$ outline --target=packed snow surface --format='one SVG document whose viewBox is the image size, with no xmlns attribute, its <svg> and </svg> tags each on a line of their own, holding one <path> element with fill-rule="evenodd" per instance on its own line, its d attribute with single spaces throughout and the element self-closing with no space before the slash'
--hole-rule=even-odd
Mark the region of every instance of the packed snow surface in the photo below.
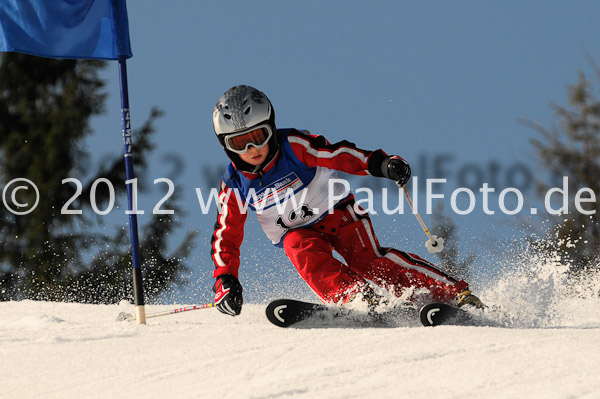
<svg viewBox="0 0 600 399">
<path fill-rule="evenodd" d="M 270 324 L 264 315 L 264 304 L 247 304 L 238 318 L 223 315 L 213 308 L 149 319 L 147 325 L 115 320 L 120 311 L 133 312 L 133 305 L 91 305 L 27 301 L 0 303 L 0 397 L 5 398 L 292 398 L 588 398 L 600 398 L 600 304 L 597 298 L 564 299 L 545 324 L 539 320 L 528 326 L 522 313 L 504 327 L 422 327 L 414 320 L 408 320 L 393 328 L 279 328 Z M 176 306 L 146 306 L 148 313 L 170 309 Z"/>
<path fill-rule="evenodd" d="M 30 301 L 0 302 L 0 398 L 214 398 L 257 399 L 290 398 L 458 398 L 589 398 L 600 399 L 600 278 L 589 274 L 582 280 L 567 279 L 566 268 L 554 260 L 520 256 L 517 262 L 523 266 L 518 270 L 506 270 L 487 284 L 480 283 L 477 291 L 501 327 L 422 327 L 415 317 L 404 315 L 390 328 L 372 328 L 340 324 L 310 328 L 280 328 L 270 324 L 265 317 L 265 304 L 247 303 L 239 317 L 226 316 L 211 308 L 148 319 L 146 325 L 116 320 L 120 312 L 134 313 L 134 307 L 125 301 L 112 305 L 92 305 Z M 148 314 L 174 309 L 177 305 L 145 306 Z"/>
</svg>

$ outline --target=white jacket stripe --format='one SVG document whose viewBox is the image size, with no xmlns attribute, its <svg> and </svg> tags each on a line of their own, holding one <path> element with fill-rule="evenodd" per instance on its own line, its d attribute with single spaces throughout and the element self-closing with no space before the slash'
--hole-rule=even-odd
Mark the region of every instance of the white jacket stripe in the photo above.
<svg viewBox="0 0 600 399">
<path fill-rule="evenodd" d="M 324 150 L 317 150 L 310 146 L 310 142 L 308 140 L 295 136 L 290 135 L 288 138 L 289 142 L 301 145 L 306 149 L 307 153 L 318 158 L 333 158 L 339 155 L 344 153 L 349 154 L 357 158 L 362 162 L 366 164 L 368 159 L 366 155 L 359 151 L 355 149 L 347 147 L 342 147 L 332 152 Z"/>
<path fill-rule="evenodd" d="M 219 201 L 222 207 L 221 212 L 218 218 L 219 223 L 220 227 L 216 230 L 215 235 L 216 239 L 214 243 L 214 259 L 218 267 L 222 267 L 226 266 L 226 264 L 221 257 L 220 254 L 222 252 L 221 248 L 222 236 L 223 231 L 226 229 L 227 225 L 228 208 L 227 201 L 227 192 L 225 191 L 226 185 L 222 181 L 221 188 L 221 192 L 219 196 Z"/>
</svg>

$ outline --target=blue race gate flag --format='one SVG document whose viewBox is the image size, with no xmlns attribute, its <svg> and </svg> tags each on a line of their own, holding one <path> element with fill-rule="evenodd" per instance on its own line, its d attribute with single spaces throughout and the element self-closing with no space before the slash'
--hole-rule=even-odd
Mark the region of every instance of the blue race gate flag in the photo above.
<svg viewBox="0 0 600 399">
<path fill-rule="evenodd" d="M 0 52 L 17 52 L 52 58 L 87 59 L 97 59 L 116 60 L 121 56 L 128 58 L 132 56 L 130 44 L 126 4 L 125 0 L 0 0 Z"/>
</svg>

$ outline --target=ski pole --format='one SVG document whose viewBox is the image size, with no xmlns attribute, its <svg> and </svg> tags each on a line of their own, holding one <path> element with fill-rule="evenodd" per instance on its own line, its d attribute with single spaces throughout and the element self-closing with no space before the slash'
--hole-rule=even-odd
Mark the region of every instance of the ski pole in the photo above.
<svg viewBox="0 0 600 399">
<path fill-rule="evenodd" d="M 402 188 L 404 192 L 405 197 L 413 213 L 417 219 L 428 238 L 428 240 L 425 245 L 429 252 L 432 253 L 440 252 L 443 250 L 443 246 L 444 242 L 443 238 L 432 235 L 429 230 L 424 221 L 418 212 L 414 205 L 411 197 L 405 185 L 397 185 Z"/>
<path fill-rule="evenodd" d="M 151 313 L 146 314 L 146 318 L 150 318 L 163 316 L 180 313 L 196 310 L 205 309 L 214 307 L 214 303 L 209 303 L 205 304 L 197 305 L 192 305 L 159 312 Z M 132 321 L 136 319 L 134 315 L 124 312 L 120 312 L 117 318 L 118 321 L 124 321 L 122 320 Z"/>
</svg>

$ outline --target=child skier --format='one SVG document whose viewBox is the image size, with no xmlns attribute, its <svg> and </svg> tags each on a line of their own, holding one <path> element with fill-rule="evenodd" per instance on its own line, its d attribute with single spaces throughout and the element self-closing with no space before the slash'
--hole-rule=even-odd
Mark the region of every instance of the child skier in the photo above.
<svg viewBox="0 0 600 399">
<path fill-rule="evenodd" d="M 223 175 L 219 197 L 220 208 L 212 240 L 212 257 L 215 263 L 215 305 L 221 312 L 234 316 L 240 314 L 243 302 L 241 285 L 238 279 L 238 269 L 247 207 L 255 211 L 263 230 L 275 246 L 282 247 L 300 275 L 324 302 L 344 304 L 361 294 L 371 310 L 375 310 L 382 298 L 374 292 L 367 279 L 399 297 L 406 287 L 426 288 L 432 300 L 444 302 L 454 301 L 459 307 L 467 303 L 480 307 L 481 301 L 469 291 L 467 282 L 456 280 L 416 255 L 389 248 L 380 247 L 368 215 L 355 202 L 352 193 L 344 195 L 341 185 L 330 185 L 330 179 L 337 170 L 356 175 L 369 175 L 391 179 L 404 186 L 412 174 L 408 163 L 399 156 L 388 156 L 383 150 L 365 151 L 347 141 L 331 144 L 325 138 L 294 129 L 276 129 L 274 108 L 265 94 L 254 88 L 242 85 L 231 88 L 220 97 L 213 112 L 213 126 L 218 139 L 232 162 Z M 346 265 L 334 257 L 333 249 L 344 258 Z"/>
</svg>

